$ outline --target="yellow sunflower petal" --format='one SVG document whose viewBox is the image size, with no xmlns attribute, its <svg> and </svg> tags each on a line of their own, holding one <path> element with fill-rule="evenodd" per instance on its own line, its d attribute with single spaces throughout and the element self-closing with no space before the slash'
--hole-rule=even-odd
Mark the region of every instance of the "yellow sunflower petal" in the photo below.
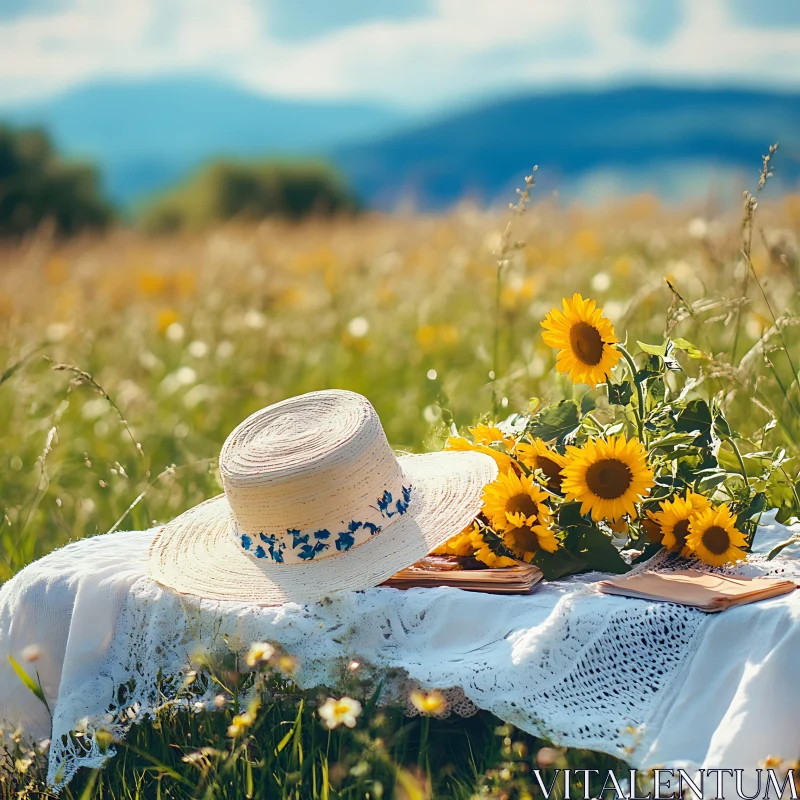
<svg viewBox="0 0 800 800">
<path fill-rule="evenodd" d="M 637 513 L 635 504 L 645 498 L 654 484 L 653 473 L 646 463 L 646 452 L 641 443 L 634 439 L 627 441 L 623 435 L 603 440 L 590 440 L 581 448 L 570 448 L 570 462 L 563 470 L 562 488 L 568 501 L 575 500 L 581 503 L 581 514 L 591 513 L 593 521 L 606 520 L 615 521 L 626 515 L 635 517 Z"/>
<path fill-rule="evenodd" d="M 511 470 L 518 471 L 518 466 L 512 457 L 506 454 L 500 452 L 485 445 L 474 443 L 463 437 L 454 437 L 452 436 L 448 438 L 445 449 L 449 450 L 464 451 L 475 451 L 487 454 L 495 460 L 501 473 Z"/>
<path fill-rule="evenodd" d="M 433 554 L 438 555 L 472 556 L 474 553 L 473 537 L 474 533 L 474 526 L 472 525 L 463 531 L 450 539 L 444 544 L 432 551 Z"/>
<path fill-rule="evenodd" d="M 521 514 L 510 515 L 512 524 L 505 530 L 500 533 L 505 545 L 515 556 L 528 563 L 541 550 L 549 552 L 554 552 L 558 549 L 559 543 L 553 531 L 548 527 L 539 523 L 537 518 L 533 516 L 526 518 Z"/>
<path fill-rule="evenodd" d="M 581 295 L 576 293 L 571 300 L 562 299 L 563 311 L 553 308 L 541 324 L 544 329 L 542 336 L 545 343 L 557 350 L 556 369 L 560 372 L 569 374 L 573 382 L 594 385 L 605 382 L 610 371 L 619 363 L 621 355 L 615 345 L 618 341 L 612 323 L 602 315 L 602 310 L 597 308 L 594 300 L 583 300 Z"/>
<path fill-rule="evenodd" d="M 541 439 L 536 438 L 529 442 L 518 442 L 514 452 L 518 459 L 530 470 L 541 470 L 545 477 L 547 488 L 555 492 L 561 492 L 562 470 L 570 460 L 551 448 Z"/>
<path fill-rule="evenodd" d="M 662 537 L 661 542 L 667 549 L 687 556 L 691 553 L 691 549 L 687 543 L 690 522 L 694 516 L 710 507 L 710 503 L 704 496 L 688 490 L 685 497 L 676 497 L 660 502 L 660 511 L 653 514 L 653 518 L 659 527 Z"/>
<path fill-rule="evenodd" d="M 503 443 L 509 451 L 512 449 L 515 443 L 514 439 L 505 435 L 496 425 L 490 425 L 480 424 L 468 429 L 473 438 L 474 442 L 483 445 L 489 445 L 496 442 Z"/>
<path fill-rule="evenodd" d="M 491 568 L 502 568 L 514 566 L 518 563 L 515 559 L 505 556 L 495 554 L 485 543 L 480 549 L 475 552 L 475 558 Z"/>
<path fill-rule="evenodd" d="M 709 508 L 694 515 L 689 524 L 689 534 L 687 538 L 687 544 L 704 563 L 713 566 L 721 566 L 746 559 L 746 554 L 742 549 L 747 543 L 746 536 L 735 527 L 735 518 L 726 504 L 717 508 Z"/>
<path fill-rule="evenodd" d="M 483 513 L 489 520 L 495 530 L 502 530 L 509 526 L 507 514 L 521 513 L 527 518 L 532 516 L 537 518 L 541 524 L 550 525 L 551 511 L 547 503 L 548 495 L 535 481 L 533 476 L 518 475 L 512 469 L 504 474 L 500 474 L 494 482 L 484 487 L 483 498 Z"/>
</svg>

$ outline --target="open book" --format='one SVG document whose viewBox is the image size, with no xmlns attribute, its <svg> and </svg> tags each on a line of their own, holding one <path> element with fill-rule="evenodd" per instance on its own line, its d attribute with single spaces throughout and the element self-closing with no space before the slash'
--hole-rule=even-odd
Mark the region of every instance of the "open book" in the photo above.
<svg viewBox="0 0 800 800">
<path fill-rule="evenodd" d="M 456 556 L 438 556 L 432 555 L 397 573 L 385 582 L 384 586 L 402 589 L 421 587 L 451 586 L 472 591 L 506 594 L 520 594 L 529 593 L 542 578 L 542 572 L 538 567 L 521 562 L 514 566 L 498 569 L 489 569 L 473 558 Z"/>
<path fill-rule="evenodd" d="M 733 606 L 745 604 L 791 592 L 797 587 L 791 580 L 764 578 L 753 578 L 718 574 L 694 569 L 677 571 L 661 573 L 647 572 L 600 581 L 599 586 L 602 592 L 644 599 L 668 602 L 694 607 L 707 612 L 718 612 Z"/>
</svg>

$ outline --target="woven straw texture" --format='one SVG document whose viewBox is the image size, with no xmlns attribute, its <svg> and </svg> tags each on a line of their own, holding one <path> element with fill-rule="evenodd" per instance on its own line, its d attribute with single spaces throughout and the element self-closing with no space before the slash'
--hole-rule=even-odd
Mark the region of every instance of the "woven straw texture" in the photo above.
<svg viewBox="0 0 800 800">
<path fill-rule="evenodd" d="M 444 453 L 395 457 L 374 410 L 364 397 L 350 392 L 326 391 L 296 397 L 255 413 L 235 429 L 224 444 L 219 465 L 226 494 L 200 504 L 165 526 L 154 540 L 148 561 L 153 579 L 175 591 L 214 600 L 234 600 L 270 606 L 288 601 L 315 602 L 335 591 L 365 589 L 378 584 L 419 559 L 467 526 L 479 512 L 483 487 L 496 477 L 496 464 L 490 457 L 476 453 Z"/>
</svg>

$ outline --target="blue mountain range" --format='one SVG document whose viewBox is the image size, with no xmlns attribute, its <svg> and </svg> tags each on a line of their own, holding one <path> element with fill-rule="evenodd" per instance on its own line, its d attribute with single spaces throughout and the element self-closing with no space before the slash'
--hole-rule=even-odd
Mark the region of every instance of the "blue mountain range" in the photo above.
<svg viewBox="0 0 800 800">
<path fill-rule="evenodd" d="M 336 152 L 336 161 L 363 195 L 379 206 L 392 207 L 403 201 L 434 208 L 450 204 L 456 198 L 470 196 L 483 203 L 514 200 L 514 191 L 534 164 L 541 166 L 537 182 L 541 191 L 556 190 L 565 195 L 584 195 L 612 190 L 624 193 L 648 191 L 670 198 L 704 195 L 731 182 L 752 187 L 759 174 L 761 157 L 772 143 L 780 142 L 777 178 L 785 189 L 795 187 L 800 179 L 800 93 L 644 86 L 601 90 L 579 90 L 514 97 L 461 111 L 370 142 L 369 146 L 347 147 Z"/>
<path fill-rule="evenodd" d="M 52 135 L 61 151 L 70 156 L 92 161 L 101 168 L 107 190 L 116 201 L 125 204 L 172 185 L 204 161 L 221 156 L 243 158 L 320 155 L 345 142 L 394 130 L 401 116 L 397 112 L 371 104 L 293 100 L 260 95 L 233 85 L 197 76 L 88 83 L 41 103 L 0 109 L 0 118 L 18 125 L 44 125 Z"/>
<path fill-rule="evenodd" d="M 466 195 L 485 203 L 513 199 L 513 191 L 533 164 L 540 164 L 540 189 L 570 195 L 615 191 L 651 191 L 671 198 L 706 192 L 732 178 L 751 186 L 769 144 L 780 141 L 777 177 L 787 189 L 800 182 L 800 93 L 736 89 L 650 86 L 541 92 L 483 101 L 472 106 L 421 117 L 369 103 L 304 101 L 267 97 L 202 76 L 91 83 L 32 106 L 0 109 L 0 118 L 19 124 L 44 124 L 67 155 L 90 159 L 101 167 L 109 194 L 123 205 L 173 184 L 201 164 L 215 157 L 249 158 L 282 156 L 323 157 L 336 163 L 368 204 L 387 209 L 407 202 L 424 209 L 444 208 Z"/>
</svg>

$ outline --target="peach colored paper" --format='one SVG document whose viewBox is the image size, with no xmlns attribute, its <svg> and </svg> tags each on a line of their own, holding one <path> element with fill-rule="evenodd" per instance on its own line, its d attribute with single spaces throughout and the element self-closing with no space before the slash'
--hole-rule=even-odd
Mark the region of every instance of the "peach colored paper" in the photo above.
<svg viewBox="0 0 800 800">
<path fill-rule="evenodd" d="M 768 578 L 751 578 L 718 574 L 695 569 L 689 569 L 665 573 L 645 572 L 634 575 L 599 581 L 599 587 L 602 592 L 642 599 L 670 602 L 693 607 L 712 613 L 736 606 L 788 593 L 797 588 L 793 581 Z"/>
</svg>

